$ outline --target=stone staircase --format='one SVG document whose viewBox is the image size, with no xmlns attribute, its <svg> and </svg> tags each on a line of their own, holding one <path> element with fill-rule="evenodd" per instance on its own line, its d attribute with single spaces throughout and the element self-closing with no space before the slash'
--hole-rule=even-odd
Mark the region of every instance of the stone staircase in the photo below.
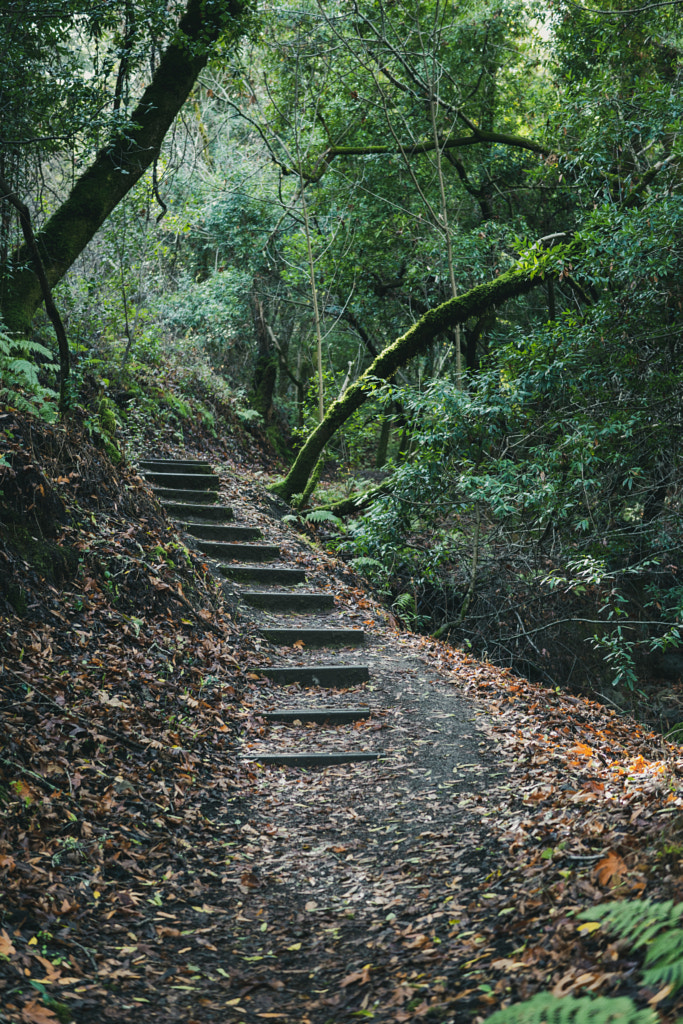
<svg viewBox="0 0 683 1024">
<path fill-rule="evenodd" d="M 262 541 L 259 529 L 233 524 L 233 509 L 215 502 L 221 481 L 208 463 L 197 460 L 147 459 L 139 462 L 139 470 L 180 531 L 193 538 L 193 546 L 216 562 L 216 571 L 242 586 L 238 593 L 240 601 L 267 619 L 259 628 L 260 636 L 269 643 L 283 647 L 304 646 L 306 650 L 362 646 L 365 641 L 364 630 L 334 626 L 310 626 L 304 622 L 270 621 L 272 615 L 297 616 L 326 615 L 335 610 L 335 600 L 331 593 L 293 589 L 306 582 L 305 570 L 272 564 L 282 559 L 279 547 Z M 364 685 L 370 678 L 369 667 L 357 664 L 314 663 L 309 665 L 265 665 L 255 671 L 277 687 L 296 685 L 341 692 Z M 314 723 L 330 725 L 350 724 L 371 717 L 374 712 L 369 706 L 349 706 L 341 704 L 304 707 L 283 706 L 264 713 L 263 718 L 270 723 Z M 256 754 L 246 759 L 263 764 L 308 767 L 377 760 L 379 754 L 370 750 L 306 750 L 286 752 L 276 750 Z"/>
</svg>

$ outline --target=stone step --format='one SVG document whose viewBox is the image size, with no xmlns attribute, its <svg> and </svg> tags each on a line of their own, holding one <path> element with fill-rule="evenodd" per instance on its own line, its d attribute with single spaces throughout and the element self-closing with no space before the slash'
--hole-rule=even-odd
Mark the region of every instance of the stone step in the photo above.
<svg viewBox="0 0 683 1024">
<path fill-rule="evenodd" d="M 252 763 L 256 762 L 266 765 L 274 765 L 298 767 L 325 767 L 338 764 L 366 761 L 375 761 L 380 757 L 379 753 L 360 751 L 334 751 L 323 753 L 315 752 L 305 753 L 262 754 L 249 757 L 245 760 Z"/>
<path fill-rule="evenodd" d="M 152 459 L 139 460 L 138 467 L 140 471 L 147 472 L 188 472 L 202 474 L 214 474 L 214 470 L 208 462 L 188 460 Z"/>
<path fill-rule="evenodd" d="M 301 640 L 306 647 L 321 647 L 331 645 L 358 646 L 364 643 L 365 635 L 363 630 L 358 630 L 338 628 L 322 628 L 286 627 L 272 628 L 259 628 L 259 634 L 265 639 L 275 644 L 286 646 L 290 646 Z"/>
<path fill-rule="evenodd" d="M 218 505 L 204 505 L 193 502 L 177 502 L 163 501 L 164 506 L 168 514 L 175 520 L 182 520 L 188 516 L 205 520 L 220 522 L 226 520 L 232 520 L 234 516 L 232 508 Z"/>
<path fill-rule="evenodd" d="M 224 564 L 219 567 L 223 575 L 227 578 L 243 582 L 248 582 L 266 585 L 294 585 L 305 582 L 306 578 L 304 570 L 273 567 L 262 567 L 255 564 L 251 565 Z"/>
<path fill-rule="evenodd" d="M 229 558 L 255 562 L 264 562 L 277 560 L 280 556 L 279 548 L 273 545 L 261 544 L 245 544 L 209 541 L 200 541 L 198 547 L 204 553 L 214 558 Z"/>
<path fill-rule="evenodd" d="M 356 707 L 352 708 L 322 707 L 320 708 L 300 708 L 284 709 L 263 713 L 262 717 L 268 721 L 290 723 L 295 721 L 320 723 L 339 724 L 367 719 L 373 714 L 372 709 Z"/>
<path fill-rule="evenodd" d="M 254 671 L 268 678 L 276 685 L 287 685 L 294 684 L 334 689 L 344 689 L 357 686 L 368 681 L 370 677 L 369 667 L 362 665 L 342 665 L 284 666 L 270 666 L 253 669 Z"/>
<path fill-rule="evenodd" d="M 236 525 L 210 524 L 203 523 L 199 524 L 185 521 L 176 522 L 179 529 L 199 539 L 214 541 L 246 541 L 257 539 L 261 536 L 261 532 L 256 528 Z"/>
<path fill-rule="evenodd" d="M 271 611 L 312 612 L 328 611 L 334 609 L 334 598 L 332 594 L 320 593 L 249 591 L 248 591 L 243 591 L 240 596 L 249 606 Z"/>
<path fill-rule="evenodd" d="M 146 480 L 158 487 L 175 488 L 192 491 L 218 491 L 220 484 L 219 476 L 199 473 L 143 471 L 143 475 Z"/>
<path fill-rule="evenodd" d="M 155 496 L 162 502 L 185 502 L 211 504 L 215 502 L 216 498 L 215 492 L 211 491 L 204 491 L 190 490 L 157 486 L 152 486 L 152 490 Z"/>
</svg>

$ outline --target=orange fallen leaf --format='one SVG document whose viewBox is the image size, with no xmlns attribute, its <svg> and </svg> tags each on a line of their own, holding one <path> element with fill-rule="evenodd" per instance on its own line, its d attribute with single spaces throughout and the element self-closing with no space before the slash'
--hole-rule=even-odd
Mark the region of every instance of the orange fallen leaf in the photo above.
<svg viewBox="0 0 683 1024">
<path fill-rule="evenodd" d="M 619 884 L 628 870 L 627 866 L 621 857 L 614 851 L 610 850 L 604 859 L 598 862 L 595 867 L 595 875 L 599 885 L 606 888 L 614 879 L 614 884 Z"/>
<path fill-rule="evenodd" d="M 12 787 L 19 798 L 23 800 L 28 804 L 34 803 L 36 796 L 34 791 L 22 778 L 11 783 Z"/>
<path fill-rule="evenodd" d="M 672 984 L 667 984 L 655 994 L 652 998 L 648 1000 L 648 1005 L 654 1007 L 671 993 L 673 987 Z"/>
<path fill-rule="evenodd" d="M 351 984 L 357 983 L 362 984 L 369 982 L 371 975 L 369 966 L 365 966 L 361 971 L 352 972 L 340 981 L 340 987 L 344 988 Z"/>
<path fill-rule="evenodd" d="M 16 950 L 12 943 L 8 933 L 3 929 L 0 933 L 0 955 L 3 955 L 7 957 L 11 956 L 16 953 Z"/>
<path fill-rule="evenodd" d="M 569 749 L 569 753 L 577 754 L 581 754 L 587 757 L 591 757 L 593 753 L 593 749 L 588 745 L 584 743 L 578 743 Z"/>
<path fill-rule="evenodd" d="M 31 1000 L 23 1007 L 21 1020 L 27 1024 L 59 1024 L 59 1020 L 55 1013 L 36 1000 Z"/>
</svg>

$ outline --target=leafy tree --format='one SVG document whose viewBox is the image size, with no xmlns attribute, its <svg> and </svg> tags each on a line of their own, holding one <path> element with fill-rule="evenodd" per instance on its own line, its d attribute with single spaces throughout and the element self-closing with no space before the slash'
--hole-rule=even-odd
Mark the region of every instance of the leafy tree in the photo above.
<svg viewBox="0 0 683 1024">
<path fill-rule="evenodd" d="M 37 155 L 67 155 L 86 168 L 70 183 L 67 198 L 59 199 L 35 237 L 48 286 L 57 284 L 115 207 L 158 157 L 163 138 L 218 43 L 232 43 L 244 29 L 249 8 L 238 0 L 223 3 L 195 0 L 170 5 L 129 0 L 113 7 L 109 4 L 37 4 L 30 0 L 19 0 L 3 7 L 2 18 L 7 38 L 20 40 L 18 48 L 4 47 L 0 81 L 10 114 L 4 122 L 4 147 L 9 147 L 21 186 L 26 176 L 20 173 L 24 149 Z M 26 246 L 16 247 L 3 265 L 0 280 L 0 309 L 9 331 L 26 331 L 43 296 L 35 257 Z M 25 77 L 16 73 L 26 55 L 37 79 L 46 83 L 25 98 L 15 84 Z M 51 54 L 55 49 L 60 59 L 53 77 L 48 71 Z M 46 130 L 55 109 L 60 109 L 56 133 Z"/>
</svg>

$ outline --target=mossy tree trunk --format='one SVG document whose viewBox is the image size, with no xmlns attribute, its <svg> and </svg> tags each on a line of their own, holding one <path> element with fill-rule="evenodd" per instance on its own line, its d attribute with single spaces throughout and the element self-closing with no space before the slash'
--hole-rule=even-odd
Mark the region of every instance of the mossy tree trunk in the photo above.
<svg viewBox="0 0 683 1024">
<path fill-rule="evenodd" d="M 330 407 L 325 417 L 304 444 L 287 476 L 272 487 L 273 491 L 289 501 L 294 494 L 303 492 L 317 462 L 328 441 L 372 393 L 376 379 L 388 380 L 403 366 L 429 346 L 442 331 L 463 323 L 471 317 L 479 317 L 487 310 L 511 298 L 525 294 L 544 281 L 541 275 L 532 278 L 528 270 L 514 268 L 490 282 L 479 285 L 427 312 L 403 335 L 381 353 L 361 376 Z"/>
<path fill-rule="evenodd" d="M 377 446 L 375 465 L 377 469 L 383 468 L 386 462 L 388 450 L 388 446 L 391 432 L 392 422 L 391 413 L 386 413 L 382 420 Z"/>
<path fill-rule="evenodd" d="M 251 406 L 261 414 L 266 425 L 270 423 L 273 413 L 273 403 L 277 384 L 278 356 L 272 348 L 263 306 L 253 291 L 251 301 L 254 326 L 258 346 L 249 398 Z"/>
<path fill-rule="evenodd" d="M 203 0 L 188 0 L 176 30 L 136 108 L 131 115 L 132 127 L 110 139 L 97 155 L 91 165 L 75 183 L 69 195 L 36 235 L 36 241 L 49 286 L 53 288 L 62 278 L 114 209 L 158 156 L 165 135 L 189 94 L 200 72 L 204 67 L 219 36 L 237 38 L 246 20 L 249 0 L 226 0 L 219 4 L 210 4 Z M 44 297 L 29 249 L 25 244 L 16 251 L 0 281 L 0 312 L 9 331 L 27 334 L 34 314 Z"/>
</svg>

